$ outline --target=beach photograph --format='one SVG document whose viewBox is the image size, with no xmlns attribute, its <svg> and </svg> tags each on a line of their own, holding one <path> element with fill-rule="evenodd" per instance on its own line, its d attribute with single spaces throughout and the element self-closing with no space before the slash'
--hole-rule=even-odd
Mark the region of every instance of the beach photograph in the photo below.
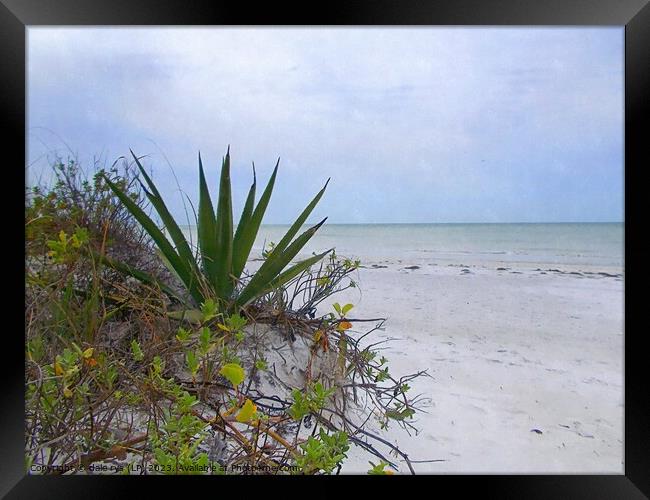
<svg viewBox="0 0 650 500">
<path fill-rule="evenodd" d="M 33 27 L 27 28 L 27 162 L 25 170 L 25 472 L 36 475 L 207 475 L 624 474 L 624 283 L 624 27 Z"/>
</svg>

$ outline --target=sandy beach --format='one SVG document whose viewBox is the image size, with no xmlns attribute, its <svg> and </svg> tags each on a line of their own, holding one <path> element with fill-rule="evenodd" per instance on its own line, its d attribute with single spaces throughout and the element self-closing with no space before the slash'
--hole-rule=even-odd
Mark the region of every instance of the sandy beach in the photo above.
<svg viewBox="0 0 650 500">
<path fill-rule="evenodd" d="M 623 281 L 621 268 L 555 266 L 490 262 L 485 264 L 407 262 L 391 259 L 364 262 L 358 276 L 360 290 L 348 290 L 332 299 L 355 303 L 354 318 L 387 317 L 385 329 L 372 335 L 393 339 L 382 354 L 389 358 L 393 375 L 402 375 L 427 368 L 432 378 L 417 380 L 413 390 L 431 398 L 431 407 L 415 417 L 420 433 L 410 436 L 396 425 L 381 434 L 391 442 L 397 442 L 414 462 L 436 460 L 413 464 L 417 473 L 623 473 Z M 369 469 L 368 455 L 352 447 L 342 473 L 364 473 Z M 402 462 L 400 472 L 409 472 Z"/>
</svg>

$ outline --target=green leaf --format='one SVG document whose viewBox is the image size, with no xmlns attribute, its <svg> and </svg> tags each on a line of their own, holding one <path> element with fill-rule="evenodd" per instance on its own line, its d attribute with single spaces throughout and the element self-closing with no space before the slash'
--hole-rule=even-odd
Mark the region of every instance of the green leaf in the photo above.
<svg viewBox="0 0 650 500">
<path fill-rule="evenodd" d="M 207 354 L 210 347 L 211 335 L 210 329 L 207 327 L 202 327 L 199 337 L 200 347 L 203 354 Z"/>
<path fill-rule="evenodd" d="M 176 292 L 159 280 L 144 272 L 133 268 L 127 264 L 116 261 L 104 255 L 104 256 L 91 250 L 90 252 L 94 259 L 100 263 L 108 266 L 126 275 L 131 276 L 137 279 L 141 282 L 159 289 L 183 303 L 186 301 L 182 298 Z"/>
<path fill-rule="evenodd" d="M 231 315 L 227 318 L 227 322 L 230 329 L 234 331 L 239 330 L 244 327 L 247 323 L 247 319 L 243 317 L 236 313 Z"/>
<path fill-rule="evenodd" d="M 332 248 L 322 253 L 301 261 L 277 276 L 264 291 L 267 292 L 285 284 L 286 283 L 297 276 L 320 260 L 332 250 Z"/>
<path fill-rule="evenodd" d="M 199 362 L 197 358 L 197 357 L 193 351 L 187 351 L 186 356 L 186 365 L 192 376 L 195 376 L 198 370 L 199 366 Z"/>
<path fill-rule="evenodd" d="M 250 218 L 245 225 L 238 226 L 233 252 L 233 275 L 238 278 L 240 277 L 255 241 L 264 215 L 272 193 L 279 165 L 279 158 L 264 191 L 255 209 Z M 251 189 L 254 193 L 255 182 Z"/>
<path fill-rule="evenodd" d="M 352 305 L 354 304 L 346 304 L 346 305 L 342 307 L 341 312 L 344 317 L 354 306 Z"/>
<path fill-rule="evenodd" d="M 197 225 L 197 233 L 202 264 L 205 275 L 212 287 L 217 290 L 217 273 L 218 266 L 216 262 L 216 258 L 218 250 L 217 241 L 217 225 L 213 207 L 205 178 L 200 153 L 199 155 L 199 174 L 200 180 L 199 203 L 199 209 Z"/>
<path fill-rule="evenodd" d="M 255 175 L 235 234 L 233 234 L 232 199 L 230 173 L 230 157 L 228 149 L 222 164 L 219 187 L 219 196 L 216 214 L 214 209 L 206 181 L 201 158 L 199 153 L 199 205 L 197 217 L 197 227 L 200 264 L 196 259 L 180 228 L 172 218 L 153 181 L 149 178 L 137 157 L 132 153 L 144 180 L 143 189 L 165 225 L 165 229 L 176 247 L 133 200 L 103 175 L 104 180 L 153 239 L 160 252 L 162 261 L 181 281 L 192 297 L 193 306 L 204 304 L 207 298 L 212 298 L 216 303 L 219 312 L 231 313 L 273 288 L 282 285 L 301 273 L 327 253 L 297 263 L 285 271 L 287 267 L 326 219 L 294 238 L 324 193 L 328 183 L 320 190 L 303 211 L 278 244 L 266 254 L 265 261 L 240 292 L 239 297 L 232 295 L 242 274 L 271 196 L 277 173 L 279 160 L 256 207 L 255 204 L 256 179 Z M 148 283 L 159 283 L 144 274 L 135 271 L 128 273 Z M 172 313 L 171 317 L 185 317 L 186 313 Z M 183 302 L 176 294 L 170 293 Z M 168 288 L 163 288 L 168 292 L 173 292 Z"/>
<path fill-rule="evenodd" d="M 145 193 L 159 215 L 174 244 L 179 255 L 185 261 L 194 276 L 198 271 L 198 266 L 188 243 L 182 231 L 170 213 L 155 185 L 148 175 L 135 154 L 130 150 L 141 174 L 144 178 L 151 192 L 144 189 Z"/>
<path fill-rule="evenodd" d="M 210 298 L 205 301 L 201 306 L 201 311 L 203 316 L 202 320 L 205 322 L 210 320 L 217 316 L 218 310 L 217 305 L 214 300 Z"/>
<path fill-rule="evenodd" d="M 158 255 L 161 260 L 166 268 L 167 268 L 174 277 L 178 279 L 178 281 L 182 282 L 181 278 L 170 262 L 161 250 L 157 248 L 155 250 L 157 255 Z"/>
<path fill-rule="evenodd" d="M 239 279 L 247 261 L 250 250 L 250 248 L 246 249 L 244 238 L 250 225 L 255 203 L 256 179 L 255 168 L 253 162 L 253 182 L 251 186 L 238 224 L 236 230 L 233 240 L 232 269 L 232 273 L 235 278 Z"/>
<path fill-rule="evenodd" d="M 306 220 L 320 200 L 326 189 L 330 179 L 328 179 L 323 187 L 306 207 L 287 232 L 273 250 L 267 261 L 272 259 L 282 253 L 289 245 L 293 238 L 304 224 Z M 318 226 L 318 227 L 324 222 L 325 218 Z"/>
<path fill-rule="evenodd" d="M 245 375 L 243 368 L 239 364 L 233 363 L 224 364 L 219 373 L 223 376 L 230 381 L 234 388 L 243 382 Z"/>
<path fill-rule="evenodd" d="M 179 341 L 180 342 L 184 342 L 188 340 L 190 335 L 190 332 L 181 327 L 179 327 L 176 337 Z"/>
<path fill-rule="evenodd" d="M 307 230 L 302 234 L 281 253 L 274 253 L 267 259 L 240 294 L 237 301 L 238 306 L 243 306 L 269 289 L 278 275 L 284 268 L 304 246 L 325 221 L 326 218 L 320 222 Z M 328 251 L 305 261 L 299 265 L 311 260 L 315 262 L 332 250 Z M 295 269 L 290 274 L 286 274 L 282 279 L 286 282 L 287 276 L 296 275 Z"/>
<path fill-rule="evenodd" d="M 393 472 L 389 470 L 385 470 L 386 466 L 390 465 L 385 461 L 381 460 L 380 463 L 375 465 L 373 462 L 369 462 L 372 467 L 368 472 L 369 475 L 391 475 L 394 473 Z"/>
<path fill-rule="evenodd" d="M 416 412 L 412 409 L 407 408 L 401 411 L 395 410 L 386 410 L 386 417 L 396 420 L 404 420 L 407 418 L 411 418 Z"/>
<path fill-rule="evenodd" d="M 293 419 L 299 421 L 310 412 L 309 402 L 307 399 L 298 389 L 294 389 L 292 392 L 293 403 L 287 411 L 287 412 Z"/>
<path fill-rule="evenodd" d="M 142 361 L 144 357 L 144 355 L 138 342 L 134 339 L 131 343 L 131 347 L 132 355 L 135 361 Z"/>
<path fill-rule="evenodd" d="M 215 255 L 216 267 L 216 282 L 215 286 L 219 297 L 225 301 L 229 301 L 233 288 L 233 281 L 231 277 L 232 267 L 233 233 L 233 222 L 231 188 L 230 171 L 230 158 L 228 150 L 222 164 L 216 224 L 217 230 L 217 250 Z"/>
<path fill-rule="evenodd" d="M 76 228 L 72 238 L 73 240 L 73 246 L 76 248 L 80 248 L 84 244 L 89 242 L 89 236 L 87 228 L 77 227 Z"/>
<path fill-rule="evenodd" d="M 151 237 L 184 283 L 188 290 L 192 290 L 192 282 L 191 273 L 187 265 L 179 256 L 162 232 L 157 226 L 133 200 L 122 191 L 104 175 L 104 180 L 109 187 L 126 207 L 127 209 L 142 226 Z"/>
<path fill-rule="evenodd" d="M 171 311 L 167 312 L 167 317 L 181 321 L 186 321 L 193 324 L 201 324 L 203 321 L 203 314 L 200 310 L 196 309 L 187 309 L 179 311 Z"/>
</svg>

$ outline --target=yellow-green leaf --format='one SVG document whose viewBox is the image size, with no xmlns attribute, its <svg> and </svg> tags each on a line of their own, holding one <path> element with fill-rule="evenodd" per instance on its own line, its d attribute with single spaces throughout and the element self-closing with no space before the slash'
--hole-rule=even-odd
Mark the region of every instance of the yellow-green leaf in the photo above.
<svg viewBox="0 0 650 500">
<path fill-rule="evenodd" d="M 239 364 L 233 363 L 229 363 L 224 365 L 221 369 L 219 373 L 223 376 L 230 381 L 233 386 L 236 387 L 244 381 L 245 375 L 243 368 Z"/>
<path fill-rule="evenodd" d="M 242 408 L 237 415 L 236 418 L 237 421 L 243 423 L 250 421 L 253 415 L 257 409 L 250 399 L 247 399 Z"/>
</svg>

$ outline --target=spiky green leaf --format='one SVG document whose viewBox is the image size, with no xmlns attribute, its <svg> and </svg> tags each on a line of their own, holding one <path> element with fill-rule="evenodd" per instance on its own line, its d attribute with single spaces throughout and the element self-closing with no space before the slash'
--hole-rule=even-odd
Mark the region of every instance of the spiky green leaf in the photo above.
<svg viewBox="0 0 650 500">
<path fill-rule="evenodd" d="M 267 260 L 273 260 L 277 255 L 283 253 L 305 222 L 323 195 L 326 189 L 330 179 L 328 179 L 323 187 L 312 200 L 303 211 L 280 241 L 274 248 Z"/>
<path fill-rule="evenodd" d="M 240 244 L 237 251 L 238 255 L 237 266 L 233 259 L 233 274 L 238 278 L 240 277 L 255 241 L 264 215 L 268 205 L 274 186 L 279 164 L 279 158 L 272 174 L 262 195 L 248 223 L 242 228 L 240 240 Z"/>
<path fill-rule="evenodd" d="M 236 302 L 239 306 L 243 306 L 247 304 L 253 299 L 263 293 L 298 253 L 321 226 L 325 222 L 326 218 L 304 232 L 281 253 L 273 255 L 273 258 L 269 257 L 255 274 L 247 285 L 241 292 Z"/>
<path fill-rule="evenodd" d="M 230 156 L 228 150 L 222 164 L 217 212 L 217 250 L 215 255 L 216 267 L 216 288 L 218 296 L 225 300 L 229 300 L 233 287 L 233 282 L 231 277 L 232 267 L 233 233 L 233 222 L 231 189 L 230 170 Z"/>
<path fill-rule="evenodd" d="M 100 263 L 112 268 L 121 273 L 132 277 L 145 284 L 161 290 L 166 293 L 166 294 L 175 298 L 181 302 L 184 302 L 184 299 L 168 286 L 161 281 L 142 271 L 136 269 L 124 263 L 115 260 L 95 252 L 91 252 L 95 260 Z"/>
<path fill-rule="evenodd" d="M 211 199 L 205 178 L 200 153 L 199 156 L 199 174 L 200 180 L 199 203 L 199 211 L 197 225 L 198 240 L 203 269 L 207 280 L 216 291 L 217 288 L 217 267 L 216 258 L 218 250 L 217 243 L 217 224 Z"/>
<path fill-rule="evenodd" d="M 151 237 L 159 249 L 163 253 L 186 287 L 191 291 L 193 282 L 192 278 L 192 274 L 185 261 L 181 259 L 169 241 L 151 218 L 127 195 L 104 175 L 104 179 L 108 186 L 126 207 L 127 209 L 142 226 Z"/>
<path fill-rule="evenodd" d="M 155 185 L 132 150 L 130 151 L 142 176 L 147 184 L 148 188 L 145 192 L 148 198 L 156 210 L 176 247 L 179 256 L 187 262 L 189 268 L 194 272 L 198 271 L 198 267 L 193 254 L 187 241 L 182 231 L 172 216 L 168 209 Z"/>
<path fill-rule="evenodd" d="M 265 292 L 271 291 L 273 289 L 283 285 L 303 272 L 319 261 L 334 249 L 329 249 L 329 250 L 306 259 L 297 263 L 293 266 L 278 275 L 265 290 Z"/>
<path fill-rule="evenodd" d="M 251 186 L 238 224 L 235 233 L 233 240 L 232 267 L 232 273 L 235 278 L 239 279 L 244 268 L 250 252 L 250 248 L 246 248 L 247 244 L 247 233 L 251 225 L 250 223 L 255 205 L 256 179 L 255 168 L 253 163 L 253 182 Z"/>
</svg>

